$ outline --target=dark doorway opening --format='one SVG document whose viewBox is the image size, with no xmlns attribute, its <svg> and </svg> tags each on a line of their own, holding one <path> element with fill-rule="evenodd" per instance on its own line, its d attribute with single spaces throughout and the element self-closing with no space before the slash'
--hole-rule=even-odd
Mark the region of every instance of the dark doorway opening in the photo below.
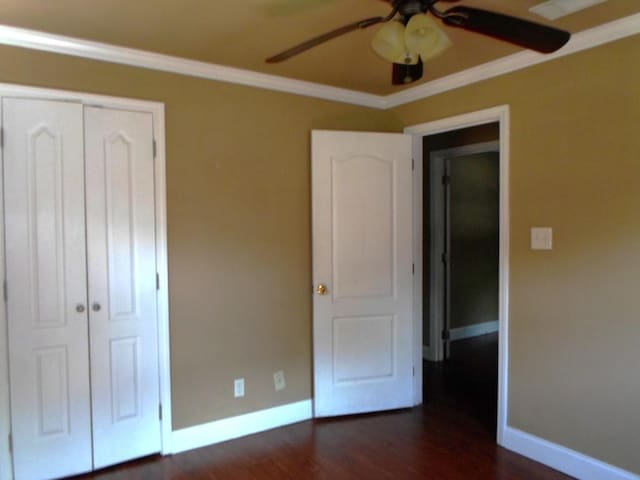
<svg viewBox="0 0 640 480">
<path fill-rule="evenodd" d="M 498 349 L 499 189 L 499 154 L 483 155 L 468 146 L 483 147 L 499 140 L 499 123 L 492 123 L 424 137 L 423 142 L 423 262 L 424 402 L 441 404 L 477 421 L 479 426 L 496 434 L 498 394 Z"/>
</svg>

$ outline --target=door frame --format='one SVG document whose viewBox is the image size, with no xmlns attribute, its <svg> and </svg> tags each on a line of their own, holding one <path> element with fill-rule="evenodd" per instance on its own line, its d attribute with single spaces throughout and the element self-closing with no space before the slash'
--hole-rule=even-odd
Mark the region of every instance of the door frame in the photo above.
<svg viewBox="0 0 640 480">
<path fill-rule="evenodd" d="M 150 113 L 153 119 L 153 132 L 155 143 L 155 212 L 156 234 L 156 266 L 159 283 L 157 294 L 157 308 L 159 360 L 160 399 L 162 407 L 161 430 L 161 453 L 165 455 L 171 453 L 172 412 L 171 397 L 170 352 L 167 228 L 166 183 L 165 112 L 164 103 L 68 91 L 0 83 L 0 98 L 5 97 L 32 98 L 80 103 L 84 106 L 93 106 L 130 111 Z M 12 457 L 9 446 L 10 423 L 8 329 L 4 295 L 0 294 L 0 479 L 13 479 Z M 4 208 L 0 208 L 0 282 L 5 280 L 4 219 Z M 4 197 L 2 171 L 0 167 L 0 203 Z"/>
<path fill-rule="evenodd" d="M 499 350 L 498 373 L 497 444 L 504 446 L 504 434 L 507 426 L 508 402 L 509 276 L 509 246 L 510 234 L 509 189 L 510 131 L 510 105 L 502 105 L 407 127 L 404 132 L 413 137 L 413 156 L 414 160 L 413 193 L 414 240 L 413 251 L 415 264 L 413 317 L 414 323 L 414 363 L 415 367 L 414 388 L 414 404 L 421 404 L 423 399 L 422 368 L 423 350 L 422 346 L 423 322 L 423 305 L 422 298 L 423 276 L 423 199 L 423 137 L 426 136 L 495 122 L 499 123 L 500 180 L 499 207 L 500 224 L 499 273 Z"/>
<path fill-rule="evenodd" d="M 429 331 L 430 344 L 427 359 L 431 361 L 442 361 L 444 357 L 443 341 L 434 341 L 439 340 L 445 324 L 445 307 L 450 300 L 444 298 L 445 294 L 446 268 L 440 258 L 441 253 L 449 250 L 443 237 L 433 233 L 450 228 L 449 223 L 445 221 L 444 186 L 440 180 L 444 174 L 447 160 L 454 157 L 490 152 L 500 152 L 500 146 L 499 141 L 487 141 L 448 148 L 431 152 L 429 159 L 425 159 L 430 170 L 430 223 L 428 227 L 431 231 L 430 242 L 430 265 L 429 280 L 430 314 Z"/>
</svg>

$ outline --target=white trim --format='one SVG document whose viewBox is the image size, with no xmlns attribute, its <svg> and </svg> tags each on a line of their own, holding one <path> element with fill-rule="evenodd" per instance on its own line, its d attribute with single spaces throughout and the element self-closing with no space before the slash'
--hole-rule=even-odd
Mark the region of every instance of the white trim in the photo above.
<svg viewBox="0 0 640 480">
<path fill-rule="evenodd" d="M 405 129 L 405 133 L 414 136 L 414 149 L 413 156 L 416 164 L 423 164 L 423 155 L 422 140 L 424 136 L 488 123 L 499 122 L 500 128 L 500 248 L 499 255 L 499 349 L 497 443 L 503 445 L 504 432 L 507 426 L 508 396 L 508 382 L 509 298 L 509 240 L 510 236 L 509 203 L 510 119 L 510 112 L 508 104 L 496 107 L 412 126 Z M 414 208 L 419 205 L 418 200 L 422 198 L 422 182 L 414 182 Z M 422 316 L 414 309 L 414 331 L 422 332 Z M 414 258 L 421 258 L 422 241 L 414 241 Z M 414 278 L 414 291 L 422 292 L 422 278 L 418 274 Z M 423 355 L 422 345 L 415 352 L 416 357 Z M 413 235 L 422 238 L 422 228 Z M 417 384 L 422 388 L 421 378 Z M 421 336 L 418 343 L 421 344 Z"/>
<path fill-rule="evenodd" d="M 163 407 L 163 417 L 161 422 L 162 436 L 162 454 L 171 453 L 172 406 L 171 401 L 169 309 L 168 273 L 167 262 L 168 257 L 167 240 L 166 195 L 166 160 L 164 107 L 163 103 L 43 88 L 38 88 L 0 83 L 0 97 L 24 97 L 79 102 L 85 105 L 95 105 L 109 108 L 152 113 L 154 134 L 157 147 L 155 165 L 156 199 L 156 247 L 157 269 L 160 279 L 160 288 L 158 292 L 159 355 L 160 397 Z M 12 478 L 10 463 L 5 460 L 11 457 L 8 447 L 7 436 L 9 432 L 9 422 L 4 420 L 10 418 L 10 407 L 8 401 L 9 382 L 8 377 L 8 340 L 6 335 L 7 327 L 4 300 L 1 300 L 0 319 L 0 480 Z M 4 280 L 4 248 L 1 242 L 4 237 L 4 221 L 0 210 L 0 277 Z M 0 181 L 0 200 L 3 198 Z"/>
<path fill-rule="evenodd" d="M 20 28 L 0 25 L 0 44 L 50 52 L 162 71 L 282 92 L 377 108 L 384 108 L 384 97 L 372 94 L 262 73 L 167 55 L 53 34 Z"/>
<path fill-rule="evenodd" d="M 170 356 L 169 281 L 168 270 L 167 217 L 166 166 L 165 121 L 164 104 L 157 104 L 153 111 L 153 120 L 154 138 L 156 147 L 155 170 L 155 204 L 156 224 L 156 266 L 159 282 L 157 293 L 158 347 L 159 359 L 160 383 L 160 401 L 162 406 L 161 433 L 162 444 L 161 453 L 166 455 L 172 451 L 172 413 L 170 364 Z"/>
<path fill-rule="evenodd" d="M 630 16 L 574 34 L 568 44 L 560 50 L 552 54 L 543 54 L 527 50 L 480 65 L 385 97 L 386 108 L 392 108 L 485 80 L 569 55 L 640 33 L 640 14 L 635 14 Z"/>
<path fill-rule="evenodd" d="M 67 90 L 35 87 L 6 83 L 0 83 L 0 97 L 10 97 L 44 99 L 73 102 L 77 102 L 87 106 L 100 106 L 110 108 L 152 113 L 154 117 L 154 125 L 156 122 L 156 117 L 160 112 L 164 112 L 164 104 L 160 102 L 141 100 L 123 97 L 118 97 Z"/>
<path fill-rule="evenodd" d="M 6 312 L 6 306 L 4 295 L 0 292 L 0 480 L 7 480 L 13 477 L 12 457 L 9 446 L 8 437 L 10 431 L 10 411 L 9 382 L 9 373 L 8 326 Z M 5 279 L 5 269 L 4 228 L 4 194 L 3 190 L 4 182 L 3 180 L 4 152 L 2 148 L 2 156 L 0 166 L 0 290 Z M 0 104 L 0 124 L 2 117 L 2 109 Z"/>
<path fill-rule="evenodd" d="M 640 475 L 624 470 L 570 449 L 535 436 L 511 427 L 507 427 L 504 433 L 504 442 L 503 446 L 522 455 L 537 461 L 580 480 L 640 480 Z"/>
<path fill-rule="evenodd" d="M 524 51 L 386 96 L 335 87 L 273 75 L 129 48 L 26 29 L 0 25 L 0 44 L 56 53 L 162 71 L 293 94 L 382 109 L 392 108 L 450 90 L 555 59 L 640 33 L 640 12 L 575 34 L 567 45 L 554 54 L 541 54 L 531 51 Z"/>
<path fill-rule="evenodd" d="M 450 341 L 453 341 L 471 338 L 492 333 L 499 332 L 499 321 L 496 320 L 462 327 L 454 328 L 450 330 Z"/>
<path fill-rule="evenodd" d="M 444 236 L 437 233 L 444 231 L 446 223 L 445 202 L 444 203 L 445 188 L 441 180 L 442 176 L 446 173 L 446 160 L 453 157 L 489 152 L 499 152 L 499 141 L 492 141 L 459 146 L 431 152 L 429 157 L 430 179 L 430 261 L 430 339 L 440 339 L 446 327 L 445 314 L 446 306 L 450 301 L 449 294 L 445 300 L 445 284 L 449 266 L 441 261 L 442 254 L 449 249 Z M 431 349 L 434 361 L 443 361 L 445 354 L 445 349 L 442 341 L 436 341 Z M 446 231 L 446 237 L 450 238 L 450 232 Z M 454 340 L 451 336 L 450 340 Z"/>
<path fill-rule="evenodd" d="M 500 234 L 499 261 L 499 368 L 498 382 L 497 441 L 499 445 L 503 444 L 504 432 L 507 426 L 508 412 L 509 348 L 509 292 L 510 260 L 510 130 L 510 111 L 509 106 L 499 107 L 500 143 Z"/>
<path fill-rule="evenodd" d="M 416 192 L 422 192 L 423 172 L 423 163 L 415 153 L 417 149 L 422 151 L 422 137 L 418 135 L 412 135 L 413 196 L 413 274 L 413 306 L 412 310 L 413 320 L 414 363 L 413 402 L 415 406 L 423 403 L 423 362 L 424 354 L 422 345 L 423 339 L 423 294 L 422 287 L 423 267 L 422 237 L 423 225 L 423 201 L 422 194 L 417 196 Z"/>
<path fill-rule="evenodd" d="M 219 420 L 179 430 L 173 432 L 173 453 L 178 453 L 206 446 L 284 426 L 312 419 L 312 401 L 309 399 L 298 402 Z"/>
</svg>

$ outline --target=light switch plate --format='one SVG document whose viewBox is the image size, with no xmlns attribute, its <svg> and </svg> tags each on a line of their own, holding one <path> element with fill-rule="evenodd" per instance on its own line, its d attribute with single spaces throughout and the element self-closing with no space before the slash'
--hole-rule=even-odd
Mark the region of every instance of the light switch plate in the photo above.
<svg viewBox="0 0 640 480">
<path fill-rule="evenodd" d="M 535 227 L 531 229 L 531 250 L 552 250 L 553 243 L 552 238 L 552 228 L 546 227 Z"/>
<path fill-rule="evenodd" d="M 245 382 L 244 378 L 234 379 L 234 396 L 235 398 L 244 397 L 245 393 Z"/>
</svg>

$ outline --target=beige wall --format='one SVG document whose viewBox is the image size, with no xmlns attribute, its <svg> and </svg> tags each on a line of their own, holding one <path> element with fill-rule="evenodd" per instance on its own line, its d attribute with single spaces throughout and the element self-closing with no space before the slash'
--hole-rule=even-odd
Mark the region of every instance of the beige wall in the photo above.
<svg viewBox="0 0 640 480">
<path fill-rule="evenodd" d="M 174 428 L 178 429 L 208 421 L 311 398 L 311 339 L 310 178 L 309 133 L 312 128 L 397 131 L 402 127 L 390 114 L 341 104 L 169 74 L 6 47 L 0 47 L 0 81 L 162 101 L 166 103 L 168 216 L 172 373 Z M 275 393 L 272 374 L 281 368 L 286 373 L 287 389 Z M 233 378 L 246 378 L 246 398 L 233 399 Z"/>
<path fill-rule="evenodd" d="M 634 37 L 433 97 L 393 110 L 407 126 L 502 104 L 511 105 L 511 235 L 509 425 L 640 474 L 640 355 L 640 307 L 638 301 L 638 282 L 640 271 L 640 100 L 640 36 Z M 529 228 L 533 226 L 554 227 L 554 251 L 538 252 L 529 250 Z"/>
</svg>

